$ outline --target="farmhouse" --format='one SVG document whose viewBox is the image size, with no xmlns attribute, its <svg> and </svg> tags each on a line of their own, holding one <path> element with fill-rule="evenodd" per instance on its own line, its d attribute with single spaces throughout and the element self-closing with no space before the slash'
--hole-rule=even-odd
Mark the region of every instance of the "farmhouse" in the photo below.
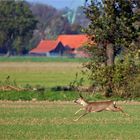
<svg viewBox="0 0 140 140">
<path fill-rule="evenodd" d="M 33 49 L 29 52 L 29 54 L 36 55 L 51 56 L 62 56 L 64 54 L 65 48 L 62 43 L 56 40 L 41 40 L 37 47 Z"/>
<path fill-rule="evenodd" d="M 62 56 L 66 55 L 64 56 L 79 57 L 87 57 L 88 55 L 84 52 L 83 47 L 87 43 L 88 39 L 87 35 L 83 34 L 79 34 L 81 35 L 59 35 L 57 39 L 58 40 L 41 40 L 37 47 L 33 49 L 28 53 L 31 54 L 38 55 L 55 56 Z"/>
</svg>

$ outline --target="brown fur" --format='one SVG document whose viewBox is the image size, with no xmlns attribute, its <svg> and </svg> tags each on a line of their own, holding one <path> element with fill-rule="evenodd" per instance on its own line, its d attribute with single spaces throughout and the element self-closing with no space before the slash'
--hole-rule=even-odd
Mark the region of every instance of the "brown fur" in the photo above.
<svg viewBox="0 0 140 140">
<path fill-rule="evenodd" d="M 94 102 L 90 102 L 86 101 L 80 94 L 80 99 L 79 97 L 76 101 L 75 99 L 75 103 L 83 105 L 83 108 L 82 108 L 75 113 L 76 115 L 79 111 L 83 110 L 86 112 L 74 121 L 77 121 L 82 117 L 91 112 L 97 112 L 106 111 L 121 112 L 125 114 L 126 115 L 127 115 L 121 108 L 116 106 L 116 102 L 114 101 L 106 101 Z"/>
</svg>

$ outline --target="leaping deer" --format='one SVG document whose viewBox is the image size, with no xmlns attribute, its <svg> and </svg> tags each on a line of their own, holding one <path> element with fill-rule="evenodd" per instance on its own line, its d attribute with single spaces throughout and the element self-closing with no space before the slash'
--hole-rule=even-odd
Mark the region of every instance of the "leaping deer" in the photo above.
<svg viewBox="0 0 140 140">
<path fill-rule="evenodd" d="M 80 104 L 84 107 L 82 108 L 81 108 L 77 111 L 75 113 L 76 115 L 79 111 L 84 110 L 85 110 L 84 114 L 83 114 L 80 116 L 75 120 L 73 121 L 77 121 L 82 117 L 88 114 L 88 113 L 95 112 L 108 111 L 119 112 L 119 111 L 125 114 L 125 115 L 129 115 L 128 114 L 124 112 L 121 108 L 116 106 L 116 102 L 114 101 L 106 101 L 94 102 L 90 102 L 86 101 L 80 94 L 80 98 L 76 99 L 74 102 L 78 104 Z"/>
</svg>

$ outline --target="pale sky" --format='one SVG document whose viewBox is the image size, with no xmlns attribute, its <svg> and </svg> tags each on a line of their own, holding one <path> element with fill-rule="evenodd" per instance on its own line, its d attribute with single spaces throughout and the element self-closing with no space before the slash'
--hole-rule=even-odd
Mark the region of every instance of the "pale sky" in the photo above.
<svg viewBox="0 0 140 140">
<path fill-rule="evenodd" d="M 42 3 L 53 6 L 54 7 L 59 9 L 63 8 L 68 7 L 71 9 L 75 9 L 73 8 L 80 6 L 84 6 L 84 4 L 85 0 L 26 0 L 30 2 L 35 2 Z"/>
</svg>

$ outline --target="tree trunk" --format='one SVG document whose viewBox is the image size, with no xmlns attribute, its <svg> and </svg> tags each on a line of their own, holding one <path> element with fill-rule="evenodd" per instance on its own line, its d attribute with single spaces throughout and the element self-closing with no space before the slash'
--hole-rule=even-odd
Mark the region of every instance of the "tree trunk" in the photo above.
<svg viewBox="0 0 140 140">
<path fill-rule="evenodd" d="M 108 85 L 105 92 L 105 96 L 108 97 L 112 96 L 113 92 L 112 94 L 113 89 L 112 91 L 113 86 L 112 79 L 112 71 L 114 63 L 114 57 L 115 59 L 114 53 L 114 49 L 113 44 L 110 43 L 106 45 L 106 51 L 107 59 L 107 63 L 106 61 L 107 66 L 110 66 L 110 68 L 108 68 Z"/>
<path fill-rule="evenodd" d="M 5 46 L 7 49 L 6 57 L 7 56 L 8 58 L 11 54 L 12 44 L 11 46 L 13 38 L 13 33 L 11 36 L 7 41 L 5 45 Z"/>
<path fill-rule="evenodd" d="M 7 52 L 5 56 L 8 57 L 11 55 L 11 51 L 10 48 L 11 50 L 11 45 L 9 41 L 7 41 L 5 45 L 5 46 L 7 50 Z"/>
<path fill-rule="evenodd" d="M 107 62 L 107 66 L 111 66 L 114 65 L 114 49 L 113 44 L 109 43 L 110 44 L 107 44 L 106 48 Z"/>
<path fill-rule="evenodd" d="M 12 54 L 11 53 L 10 50 L 8 50 L 5 56 L 8 57 Z"/>
</svg>

